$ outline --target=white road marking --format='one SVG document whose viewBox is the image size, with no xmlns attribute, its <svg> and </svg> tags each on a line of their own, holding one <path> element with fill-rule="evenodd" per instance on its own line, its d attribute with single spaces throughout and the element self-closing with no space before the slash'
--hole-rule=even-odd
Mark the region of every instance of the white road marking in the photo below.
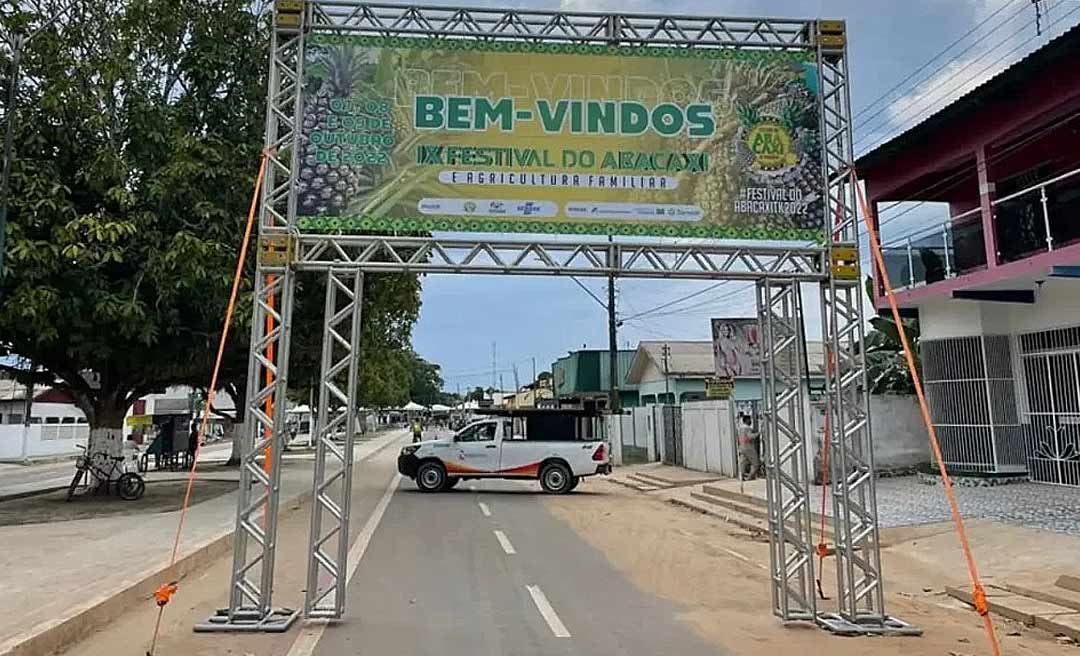
<svg viewBox="0 0 1080 656">
<path fill-rule="evenodd" d="M 349 551 L 347 559 L 347 565 L 346 586 L 351 580 L 356 570 L 402 478 L 400 474 L 396 474 L 389 483 L 383 495 L 365 524 Z M 286 656 L 311 656 L 323 634 L 328 622 L 320 621 L 316 623 L 309 623 L 302 628 L 296 640 L 288 652 Z"/>
<path fill-rule="evenodd" d="M 506 554 L 511 555 L 516 554 L 516 551 L 503 531 L 497 530 L 492 531 Z"/>
<path fill-rule="evenodd" d="M 767 570 L 768 568 L 748 557 L 736 551 L 722 547 L 720 547 L 721 550 L 730 555 L 742 561 L 755 566 L 756 567 Z"/>
<path fill-rule="evenodd" d="M 491 517 L 491 512 L 489 508 L 486 504 L 482 502 L 478 502 L 479 507 L 482 513 L 486 517 Z"/>
<path fill-rule="evenodd" d="M 568 638 L 572 635 L 561 621 L 539 586 L 533 585 L 527 585 L 526 587 L 535 604 L 556 638 Z"/>
</svg>

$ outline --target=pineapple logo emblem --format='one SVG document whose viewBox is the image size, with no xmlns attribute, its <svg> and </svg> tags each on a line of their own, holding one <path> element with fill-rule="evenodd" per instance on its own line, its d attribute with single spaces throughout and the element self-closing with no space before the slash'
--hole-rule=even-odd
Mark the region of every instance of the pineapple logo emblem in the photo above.
<svg viewBox="0 0 1080 656">
<path fill-rule="evenodd" d="M 795 151 L 791 135 L 787 129 L 775 122 L 761 122 L 751 128 L 748 132 L 746 138 L 746 143 L 754 158 L 751 164 L 753 168 L 760 170 L 773 170 L 794 166 L 798 161 L 798 156 Z"/>
<path fill-rule="evenodd" d="M 785 103 L 780 111 L 762 111 L 753 106 L 741 106 L 737 111 L 741 127 L 737 139 L 737 150 L 744 154 L 744 163 L 752 170 L 760 173 L 792 168 L 799 164 L 801 155 L 795 135 L 802 118 L 802 109 L 793 103 Z"/>
</svg>

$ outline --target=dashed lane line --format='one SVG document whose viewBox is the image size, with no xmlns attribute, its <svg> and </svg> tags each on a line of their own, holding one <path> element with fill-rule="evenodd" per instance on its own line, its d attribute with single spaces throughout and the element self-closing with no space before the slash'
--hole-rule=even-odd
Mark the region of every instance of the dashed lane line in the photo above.
<svg viewBox="0 0 1080 656">
<path fill-rule="evenodd" d="M 560 638 L 568 638 L 572 636 L 559 617 L 539 586 L 533 585 L 527 585 L 526 587 L 538 610 L 548 625 L 555 637 Z"/>
<path fill-rule="evenodd" d="M 516 551 L 503 531 L 499 530 L 494 530 L 493 533 L 506 554 L 511 555 L 516 554 Z"/>
</svg>

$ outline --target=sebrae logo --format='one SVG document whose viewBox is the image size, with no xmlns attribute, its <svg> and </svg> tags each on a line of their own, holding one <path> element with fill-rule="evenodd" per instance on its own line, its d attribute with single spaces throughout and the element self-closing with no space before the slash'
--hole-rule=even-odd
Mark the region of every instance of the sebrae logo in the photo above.
<svg viewBox="0 0 1080 656">
<path fill-rule="evenodd" d="M 477 207 L 476 203 L 471 201 L 466 201 L 463 206 L 466 213 L 473 213 L 476 211 Z"/>
</svg>

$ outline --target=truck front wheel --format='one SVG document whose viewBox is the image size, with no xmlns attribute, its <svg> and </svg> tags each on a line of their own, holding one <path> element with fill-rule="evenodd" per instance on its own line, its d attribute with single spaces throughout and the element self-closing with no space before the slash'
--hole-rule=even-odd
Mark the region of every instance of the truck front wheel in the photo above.
<svg viewBox="0 0 1080 656">
<path fill-rule="evenodd" d="M 440 462 L 425 462 L 418 468 L 415 481 L 419 490 L 426 493 L 442 491 L 446 487 L 447 477 L 445 469 Z"/>
<path fill-rule="evenodd" d="M 569 469 L 564 464 L 557 462 L 553 462 L 546 465 L 541 472 L 540 477 L 541 485 L 545 492 L 552 494 L 563 494 L 568 492 L 572 489 L 573 483 L 573 477 Z"/>
</svg>

